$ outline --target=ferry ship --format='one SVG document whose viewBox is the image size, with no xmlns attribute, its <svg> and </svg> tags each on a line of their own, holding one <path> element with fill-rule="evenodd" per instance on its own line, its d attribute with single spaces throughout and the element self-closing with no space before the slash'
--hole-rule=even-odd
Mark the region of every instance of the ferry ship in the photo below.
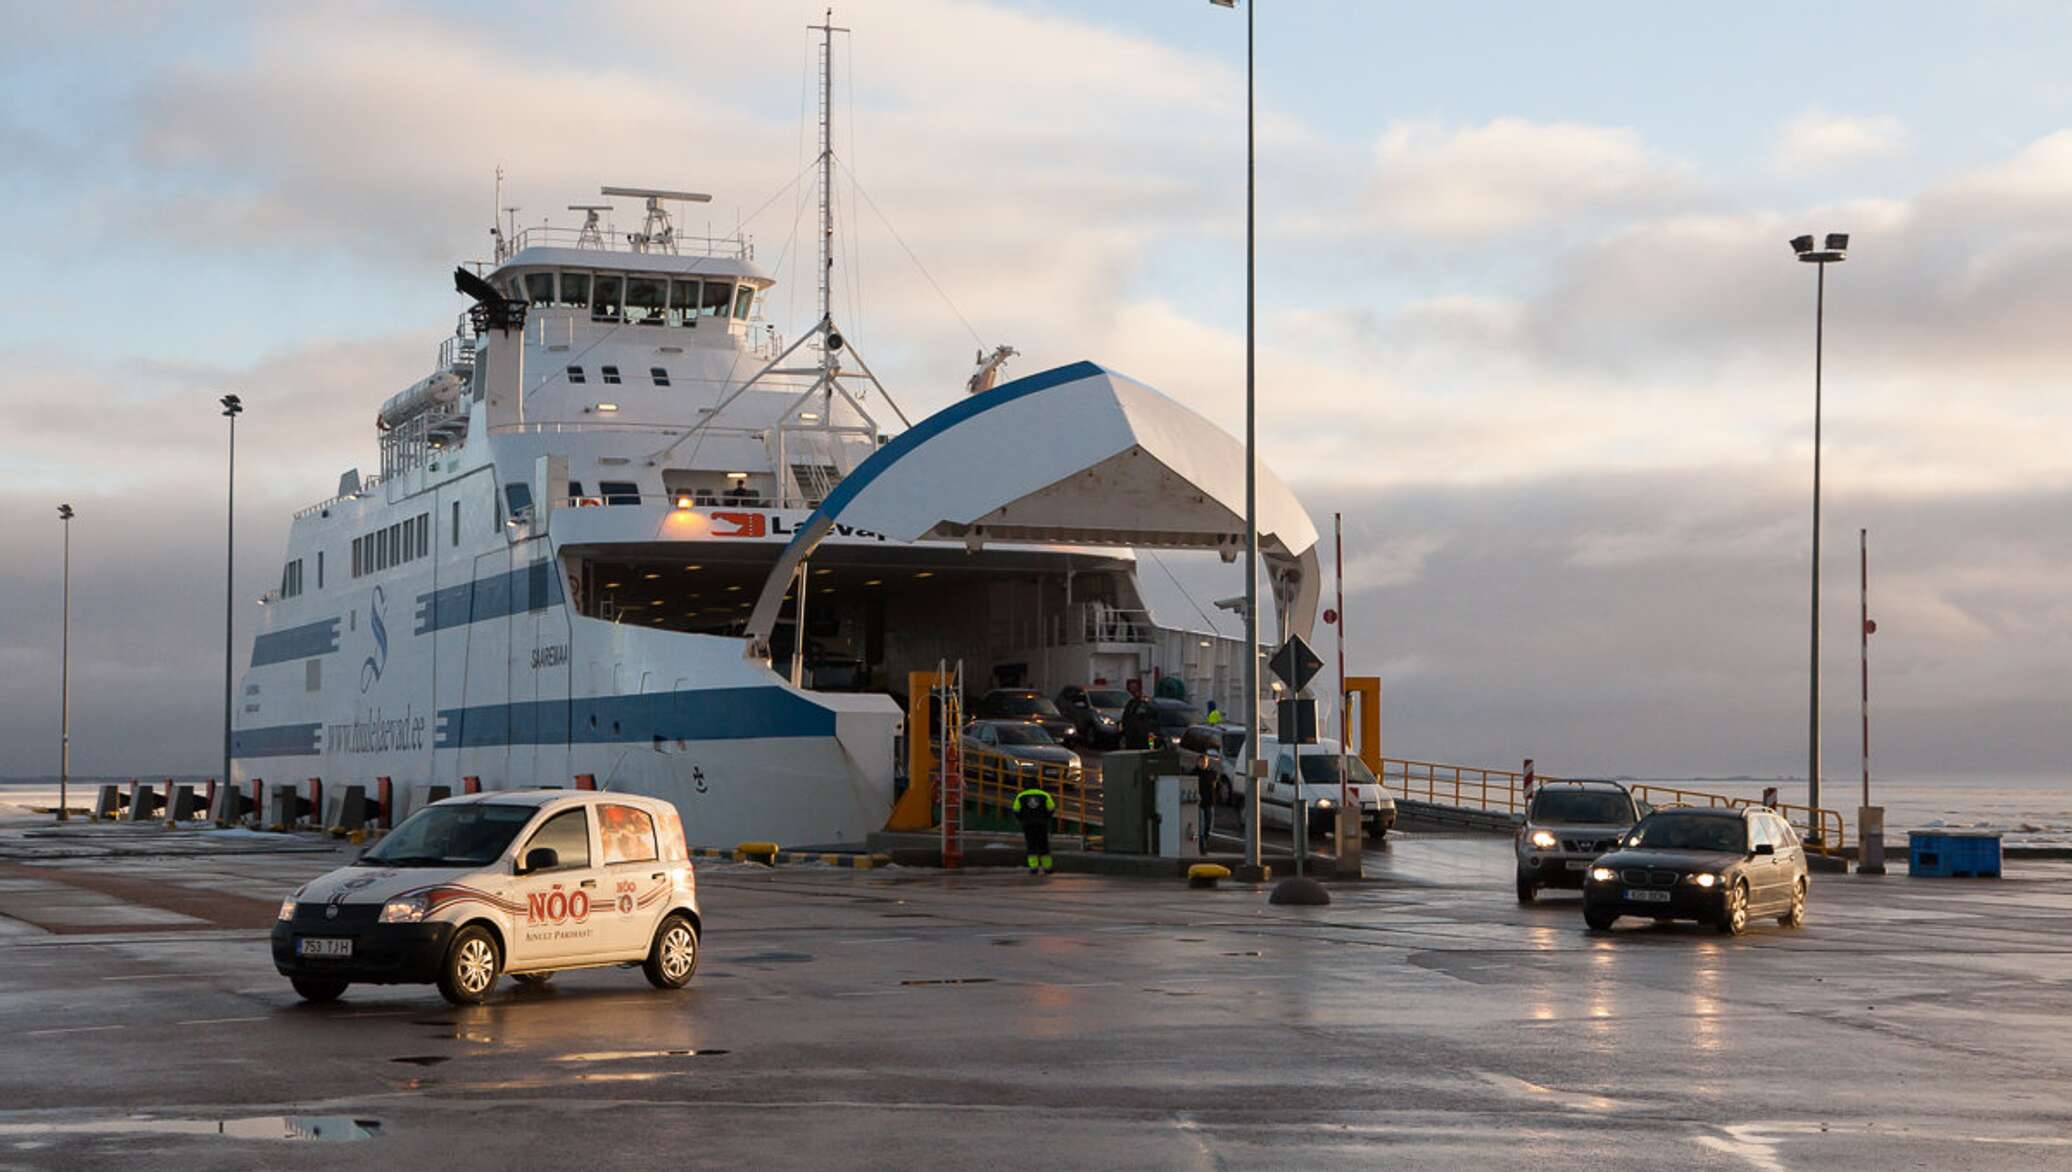
<svg viewBox="0 0 2072 1172">
<path fill-rule="evenodd" d="M 234 714 L 232 778 L 449 787 L 569 786 L 575 777 L 676 802 L 694 842 L 849 846 L 884 824 L 899 786 L 908 673 L 961 661 L 968 686 L 1059 687 L 1179 677 L 1194 700 L 1245 713 L 1243 641 L 1153 622 L 1137 585 L 1134 548 L 1214 549 L 1234 563 L 1244 552 L 1243 445 L 1169 396 L 1088 362 L 999 383 L 1006 347 L 984 357 L 961 399 L 910 425 L 831 312 L 833 138 L 822 102 L 819 320 L 791 341 L 763 317 L 775 282 L 744 235 L 707 239 L 678 232 L 672 209 L 708 197 L 678 190 L 602 187 L 604 200 L 637 200 L 639 231 L 617 232 L 614 202 L 571 205 L 581 225 L 494 228 L 495 259 L 453 273 L 469 304 L 425 377 L 378 407 L 379 473 L 344 472 L 335 495 L 294 515 L 278 589 L 269 591 Z M 1283 628 L 1306 632 L 1317 601 L 1316 532 L 1292 492 L 1262 467 L 1258 479 L 1261 554 Z"/>
</svg>

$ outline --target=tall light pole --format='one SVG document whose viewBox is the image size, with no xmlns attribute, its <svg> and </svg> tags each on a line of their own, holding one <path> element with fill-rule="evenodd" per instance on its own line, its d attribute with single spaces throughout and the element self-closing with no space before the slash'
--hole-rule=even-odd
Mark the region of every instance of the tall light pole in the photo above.
<svg viewBox="0 0 2072 1172">
<path fill-rule="evenodd" d="M 243 409 L 240 397 L 234 393 L 221 396 L 222 415 L 229 420 L 228 474 L 226 502 L 226 567 L 223 735 L 221 784 L 227 788 L 233 784 L 231 773 L 232 747 L 233 681 L 232 643 L 233 639 L 234 545 L 235 420 Z"/>
<path fill-rule="evenodd" d="M 1799 261 L 1817 265 L 1814 466 L 1813 486 L 1810 645 L 1808 807 L 1820 806 L 1821 761 L 1819 620 L 1821 533 L 1821 460 L 1822 368 L 1824 340 L 1824 295 L 1825 267 L 1844 261 L 1850 237 L 1844 233 L 1828 233 L 1823 248 L 1815 249 L 1812 234 L 1795 237 L 1790 243 Z M 1812 819 L 1809 837 L 1818 842 L 1822 831 L 1817 816 Z"/>
<path fill-rule="evenodd" d="M 68 821 L 69 746 L 69 523 L 75 514 L 72 507 L 68 503 L 57 506 L 63 529 L 61 655 L 61 727 L 60 800 L 57 812 L 57 821 Z"/>
<path fill-rule="evenodd" d="M 1249 809 L 1246 837 L 1247 864 L 1256 871 L 1261 863 L 1261 809 L 1258 744 L 1264 728 L 1259 706 L 1258 547 L 1256 496 L 1255 225 L 1255 163 L 1253 37 L 1255 3 L 1246 4 L 1246 127 L 1247 135 L 1246 186 L 1245 497 L 1246 550 L 1245 639 L 1247 646 L 1245 679 L 1248 732 L 1244 754 Z M 1234 8 L 1237 0 L 1210 0 L 1219 7 Z"/>
</svg>

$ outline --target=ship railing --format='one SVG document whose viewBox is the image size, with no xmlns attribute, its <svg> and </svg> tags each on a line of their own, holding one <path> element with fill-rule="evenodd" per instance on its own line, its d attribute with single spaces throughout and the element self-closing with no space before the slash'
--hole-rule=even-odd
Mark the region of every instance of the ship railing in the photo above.
<svg viewBox="0 0 2072 1172">
<path fill-rule="evenodd" d="M 670 494 L 597 492 L 557 499 L 556 508 L 578 508 L 620 506 L 666 506 L 673 509 L 682 507 L 683 500 L 688 497 L 692 509 L 766 509 L 784 507 L 774 500 L 759 493 L 729 495 L 725 492 L 715 493 L 705 490 L 688 490 Z"/>
<path fill-rule="evenodd" d="M 520 229 L 515 236 L 512 248 L 514 252 L 529 247 L 558 247 L 610 252 L 634 253 L 627 240 L 627 233 L 614 232 L 589 235 L 581 228 L 540 225 Z M 753 260 L 753 243 L 741 236 L 713 236 L 674 232 L 670 248 L 648 248 L 646 252 L 680 255 L 727 257 L 743 260 Z"/>
<path fill-rule="evenodd" d="M 1533 789 L 1525 784 L 1526 775 L 1517 771 L 1383 757 L 1375 771 L 1380 785 L 1394 797 L 1436 805 L 1523 817 L 1530 803 Z M 1837 810 L 1791 803 L 1777 803 L 1769 807 L 1787 819 L 1809 847 L 1822 853 L 1838 853 L 1846 844 L 1846 824 Z M 1739 809 L 1763 805 L 1759 799 L 1648 783 L 1627 783 L 1626 788 L 1638 799 L 1656 808 L 1676 806 Z M 1536 774 L 1535 785 L 1574 779 Z"/>
<path fill-rule="evenodd" d="M 371 495 L 372 491 L 383 483 L 383 478 L 379 476 L 372 476 L 363 480 L 357 493 L 341 494 L 296 511 L 293 515 L 295 519 L 319 514 L 346 501 L 359 499 Z"/>
<path fill-rule="evenodd" d="M 603 420 L 562 420 L 499 424 L 490 429 L 491 435 L 522 434 L 639 433 L 648 433 L 665 436 L 681 435 L 693 429 L 686 425 Z M 761 438 L 766 428 L 712 425 L 696 428 L 701 434 L 755 438 Z"/>
<path fill-rule="evenodd" d="M 1099 782 L 1089 782 L 1083 771 L 1062 763 L 1031 762 L 968 746 L 962 750 L 964 777 L 964 803 L 968 812 L 1011 819 L 1017 795 L 1026 788 L 1041 788 L 1056 800 L 1055 825 L 1058 832 L 1085 836 L 1098 833 L 1104 824 L 1103 790 Z M 973 828 L 973 821 L 966 819 L 966 828 Z"/>
<path fill-rule="evenodd" d="M 471 374 L 475 365 L 476 351 L 473 339 L 457 336 L 449 336 L 441 341 L 438 356 L 438 369 L 464 375 Z"/>
<path fill-rule="evenodd" d="M 1067 630 L 1077 634 L 1070 642 L 1083 643 L 1149 643 L 1157 626 L 1149 610 L 1122 608 L 1095 601 L 1075 604 L 1072 609 L 1077 613 Z"/>
</svg>

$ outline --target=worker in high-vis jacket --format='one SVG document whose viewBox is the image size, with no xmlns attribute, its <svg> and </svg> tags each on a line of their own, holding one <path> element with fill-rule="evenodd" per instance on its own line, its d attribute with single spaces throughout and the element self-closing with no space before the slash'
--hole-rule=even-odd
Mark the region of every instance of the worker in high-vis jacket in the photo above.
<svg viewBox="0 0 2072 1172">
<path fill-rule="evenodd" d="M 1049 875 L 1053 870 L 1050 836 L 1057 805 L 1056 799 L 1045 790 L 1033 786 L 1024 789 L 1015 796 L 1014 811 L 1024 833 L 1029 875 Z"/>
</svg>

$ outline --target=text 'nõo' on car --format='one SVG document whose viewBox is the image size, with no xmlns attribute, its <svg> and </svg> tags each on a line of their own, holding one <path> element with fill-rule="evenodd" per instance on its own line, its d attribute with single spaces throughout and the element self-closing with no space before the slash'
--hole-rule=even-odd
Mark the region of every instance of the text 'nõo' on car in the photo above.
<svg viewBox="0 0 2072 1172">
<path fill-rule="evenodd" d="M 1756 917 L 1773 916 L 1787 928 L 1804 924 L 1809 880 L 1804 852 L 1794 831 L 1779 814 L 1765 808 L 1729 809 L 1670 808 L 1648 814 L 1626 835 L 1620 848 L 1598 859 L 1588 870 L 1584 893 L 1584 917 L 1591 930 L 1609 929 L 1620 916 L 1713 923 L 1724 933 L 1739 935 Z"/>
<path fill-rule="evenodd" d="M 355 862 L 307 884 L 283 901 L 271 938 L 275 965 L 305 1000 L 333 1001 L 353 983 L 433 983 L 456 1005 L 481 1002 L 504 973 L 523 983 L 542 983 L 561 969 L 638 964 L 657 988 L 682 988 L 696 971 L 702 926 L 693 872 L 676 808 L 666 801 L 611 793 L 530 790 L 482 793 L 439 801 L 415 813 Z"/>
</svg>

